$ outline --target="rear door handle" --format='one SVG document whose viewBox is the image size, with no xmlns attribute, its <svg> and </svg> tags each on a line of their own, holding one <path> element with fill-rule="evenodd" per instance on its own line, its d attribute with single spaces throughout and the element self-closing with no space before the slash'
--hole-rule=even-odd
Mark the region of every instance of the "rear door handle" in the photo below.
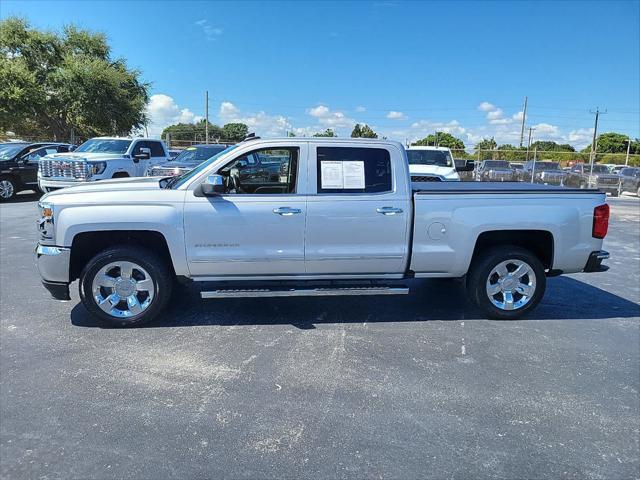
<svg viewBox="0 0 640 480">
<path fill-rule="evenodd" d="M 273 213 L 276 214 L 283 216 L 290 216 L 296 214 L 300 214 L 302 209 L 298 209 L 289 207 L 281 207 L 273 210 Z"/>
<path fill-rule="evenodd" d="M 389 207 L 379 207 L 381 208 L 377 208 L 377 212 L 386 216 L 389 215 L 394 215 L 403 213 L 403 211 L 401 208 Z"/>
</svg>

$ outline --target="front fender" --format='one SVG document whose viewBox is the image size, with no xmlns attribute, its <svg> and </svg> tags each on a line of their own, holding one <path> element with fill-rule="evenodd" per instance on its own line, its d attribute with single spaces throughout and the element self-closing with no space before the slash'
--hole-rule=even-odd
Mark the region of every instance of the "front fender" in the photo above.
<svg viewBox="0 0 640 480">
<path fill-rule="evenodd" d="M 154 231 L 163 235 L 168 246 L 175 272 L 179 275 L 187 275 L 188 271 L 185 254 L 182 210 L 182 206 L 152 204 L 148 205 L 80 205 L 64 208 L 57 216 L 55 224 L 56 231 L 55 240 L 57 245 L 65 247 L 71 247 L 75 236 L 81 233 L 104 231 L 106 236 L 111 231 Z"/>
</svg>

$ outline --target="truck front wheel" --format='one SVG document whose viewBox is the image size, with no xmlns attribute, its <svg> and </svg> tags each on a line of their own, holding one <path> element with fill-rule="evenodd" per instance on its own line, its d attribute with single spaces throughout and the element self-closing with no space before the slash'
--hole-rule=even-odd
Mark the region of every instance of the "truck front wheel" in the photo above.
<svg viewBox="0 0 640 480">
<path fill-rule="evenodd" d="M 152 320 L 164 309 L 171 295 L 173 278 L 165 262 L 151 252 L 143 248 L 132 246 L 119 246 L 102 251 L 90 260 L 80 276 L 79 289 L 81 301 L 90 313 L 111 325 L 120 327 L 138 325 Z"/>
<path fill-rule="evenodd" d="M 479 253 L 472 263 L 468 278 L 468 288 L 473 301 L 489 319 L 510 320 L 519 318 L 535 307 L 543 297 L 546 286 L 546 278 L 543 266 L 539 259 L 528 250 L 514 246 L 503 246 L 490 248 Z"/>
</svg>

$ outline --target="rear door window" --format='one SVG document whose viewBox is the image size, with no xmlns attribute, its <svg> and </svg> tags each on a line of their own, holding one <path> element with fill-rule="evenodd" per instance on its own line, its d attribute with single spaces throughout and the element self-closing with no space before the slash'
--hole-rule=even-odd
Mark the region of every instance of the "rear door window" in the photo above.
<svg viewBox="0 0 640 480">
<path fill-rule="evenodd" d="M 322 194 L 364 194 L 390 192 L 393 188 L 392 181 L 391 161 L 389 151 L 383 148 L 343 147 L 317 147 L 317 193 Z"/>
</svg>

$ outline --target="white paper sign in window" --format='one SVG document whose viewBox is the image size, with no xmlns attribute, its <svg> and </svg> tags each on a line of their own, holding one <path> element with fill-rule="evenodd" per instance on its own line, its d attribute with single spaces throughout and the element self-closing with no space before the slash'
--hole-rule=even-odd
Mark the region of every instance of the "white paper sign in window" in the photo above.
<svg viewBox="0 0 640 480">
<path fill-rule="evenodd" d="M 338 161 L 321 161 L 321 188 L 326 189 L 340 189 L 344 188 L 344 179 L 342 162 Z"/>
<path fill-rule="evenodd" d="M 321 189 L 365 189 L 365 170 L 363 161 L 321 161 Z"/>
<path fill-rule="evenodd" d="M 344 189 L 365 189 L 365 176 L 364 161 L 343 161 L 343 171 Z"/>
</svg>

